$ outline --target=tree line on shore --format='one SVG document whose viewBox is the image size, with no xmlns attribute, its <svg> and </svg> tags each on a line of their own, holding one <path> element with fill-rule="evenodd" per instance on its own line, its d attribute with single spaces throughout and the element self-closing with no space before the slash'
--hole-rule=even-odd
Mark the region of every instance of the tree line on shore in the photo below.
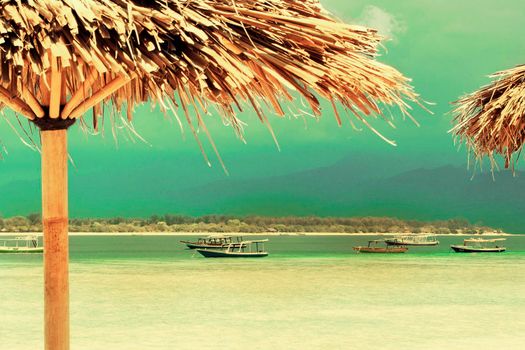
<svg viewBox="0 0 525 350">
<path fill-rule="evenodd" d="M 283 217 L 208 215 L 197 217 L 167 214 L 165 215 L 153 215 L 148 218 L 126 218 L 122 217 L 106 218 L 70 218 L 69 223 L 69 232 L 178 232 L 199 233 L 203 232 L 240 233 L 285 232 L 296 233 L 320 232 L 337 233 L 400 233 L 467 234 L 502 233 L 500 230 L 477 224 L 471 224 L 467 220 L 458 218 L 449 220 L 429 221 L 405 220 L 387 217 L 322 217 L 310 216 L 306 217 L 292 216 Z M 26 216 L 16 216 L 8 218 L 0 218 L 0 232 L 42 232 L 41 214 L 33 213 Z"/>
</svg>

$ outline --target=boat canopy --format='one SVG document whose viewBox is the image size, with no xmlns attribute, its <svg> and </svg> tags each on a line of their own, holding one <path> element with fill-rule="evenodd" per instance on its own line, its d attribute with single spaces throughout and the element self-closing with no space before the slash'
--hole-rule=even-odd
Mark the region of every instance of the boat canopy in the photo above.
<svg viewBox="0 0 525 350">
<path fill-rule="evenodd" d="M 268 239 L 260 239 L 262 240 L 257 240 L 243 241 L 240 243 L 247 244 L 252 244 L 268 242 Z"/>
<path fill-rule="evenodd" d="M 411 237 L 409 238 L 416 237 L 434 237 L 437 235 L 430 233 L 403 233 L 401 234 L 393 234 L 394 237 Z"/>
<path fill-rule="evenodd" d="M 239 235 L 235 235 L 227 234 L 229 235 L 219 234 L 213 234 L 206 237 L 204 238 L 207 239 L 227 239 L 237 237 L 243 237 Z"/>
<path fill-rule="evenodd" d="M 0 239 L 0 241 L 28 241 L 37 240 L 38 238 L 38 236 L 17 236 L 19 237 L 11 238 L 4 238 Z"/>
<path fill-rule="evenodd" d="M 505 238 L 488 239 L 474 238 L 469 238 L 471 239 L 466 239 L 465 238 L 464 243 L 492 243 L 500 241 L 504 241 L 507 239 Z"/>
</svg>

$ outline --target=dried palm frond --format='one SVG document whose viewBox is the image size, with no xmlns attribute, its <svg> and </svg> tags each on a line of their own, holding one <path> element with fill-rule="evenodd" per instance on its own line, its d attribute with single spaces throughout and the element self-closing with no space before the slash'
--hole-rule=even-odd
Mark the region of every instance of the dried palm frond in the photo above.
<svg viewBox="0 0 525 350">
<path fill-rule="evenodd" d="M 253 108 L 262 122 L 268 123 L 265 106 L 281 117 L 286 113 L 282 101 L 293 101 L 293 91 L 303 97 L 316 117 L 321 114 L 319 96 L 332 102 L 338 124 L 342 122 L 336 107 L 337 103 L 368 125 L 367 116 L 382 115 L 381 105 L 397 105 L 405 116 L 410 108 L 406 101 L 419 101 L 408 79 L 395 69 L 375 60 L 381 39 L 375 30 L 339 22 L 331 17 L 316 0 L 150 0 L 52 0 L 5 0 L 0 2 L 0 102 L 28 118 L 80 118 L 92 107 L 94 128 L 106 102 L 116 113 L 125 110 L 130 121 L 135 105 L 149 101 L 158 103 L 164 112 L 181 107 L 190 129 L 200 128 L 207 133 L 203 118 L 213 104 L 227 123 L 242 135 L 242 123 L 235 116 L 246 104 Z"/>
<path fill-rule="evenodd" d="M 457 137 L 468 145 L 478 157 L 488 156 L 492 159 L 495 153 L 503 156 L 505 160 L 505 166 L 509 167 L 513 160 L 513 156 L 520 153 L 525 142 L 525 64 L 511 69 L 499 72 L 490 77 L 495 79 L 492 84 L 488 85 L 456 102 L 457 107 L 454 111 L 456 124 L 452 131 Z"/>
</svg>

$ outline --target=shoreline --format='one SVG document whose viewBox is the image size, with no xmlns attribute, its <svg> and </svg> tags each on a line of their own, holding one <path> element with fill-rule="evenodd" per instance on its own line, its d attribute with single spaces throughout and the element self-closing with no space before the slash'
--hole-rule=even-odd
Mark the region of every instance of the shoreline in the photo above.
<svg viewBox="0 0 525 350">
<path fill-rule="evenodd" d="M 248 237 L 253 236 L 309 236 L 353 236 L 357 237 L 364 236 L 386 236 L 407 235 L 407 233 L 371 233 L 317 232 L 272 232 L 250 233 L 233 233 L 195 232 L 70 232 L 68 236 L 177 236 L 183 237 L 186 236 L 196 236 L 203 237 L 217 235 L 221 235 L 244 236 Z M 459 234 L 431 234 L 440 237 L 449 237 L 482 236 L 488 237 L 493 236 L 519 236 L 524 234 L 495 233 L 473 234 Z M 44 234 L 40 232 L 0 232 L 0 236 L 28 236 L 32 235 L 40 237 Z"/>
</svg>

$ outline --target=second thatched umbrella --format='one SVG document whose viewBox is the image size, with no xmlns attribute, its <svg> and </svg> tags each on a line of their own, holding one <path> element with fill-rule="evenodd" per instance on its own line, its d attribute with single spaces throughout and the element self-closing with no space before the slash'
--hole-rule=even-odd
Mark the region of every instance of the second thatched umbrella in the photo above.
<svg viewBox="0 0 525 350">
<path fill-rule="evenodd" d="M 489 156 L 492 160 L 495 154 L 501 155 L 505 160 L 505 166 L 509 167 L 514 160 L 513 158 L 519 155 L 525 143 L 525 64 L 508 70 L 499 72 L 491 76 L 494 80 L 491 85 L 486 86 L 475 92 L 464 97 L 457 102 L 455 125 L 452 131 L 471 148 L 477 157 Z"/>
<path fill-rule="evenodd" d="M 36 0 L 24 2 L 9 0 L 0 2 L 0 103 L 32 121 L 40 128 L 42 147 L 42 195 L 44 238 L 45 320 L 45 349 L 61 350 L 69 347 L 68 275 L 67 138 L 67 128 L 93 108 L 92 124 L 96 129 L 105 105 L 117 117 L 126 109 L 127 120 L 131 120 L 134 106 L 148 101 L 158 103 L 163 111 L 175 114 L 178 106 L 183 112 L 183 117 L 193 132 L 199 129 L 207 133 L 204 117 L 210 106 L 215 106 L 220 116 L 242 136 L 242 124 L 235 114 L 246 105 L 253 109 L 263 123 L 268 123 L 265 109 L 284 117 L 283 100 L 293 101 L 293 91 L 302 97 L 315 116 L 322 114 L 318 96 L 331 101 L 338 124 L 342 123 L 337 104 L 367 125 L 369 116 L 382 115 L 381 105 L 395 105 L 407 116 L 409 105 L 404 101 L 418 101 L 407 79 L 395 69 L 374 60 L 381 38 L 374 30 L 345 24 L 332 19 L 315 0 L 200 0 L 115 1 L 99 0 Z"/>
</svg>

